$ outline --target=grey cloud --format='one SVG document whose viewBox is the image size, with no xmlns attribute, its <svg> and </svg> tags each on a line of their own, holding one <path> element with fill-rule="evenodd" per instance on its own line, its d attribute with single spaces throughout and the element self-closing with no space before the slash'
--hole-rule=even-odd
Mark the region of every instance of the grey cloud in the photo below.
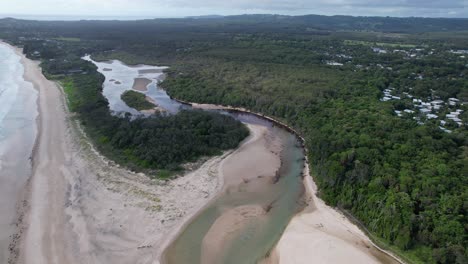
<svg viewBox="0 0 468 264">
<path fill-rule="evenodd" d="M 244 0 L 230 1 L 208 0 L 193 1 L 191 0 L 161 0 L 169 6 L 189 7 L 217 7 L 238 9 L 281 10 L 285 9 L 290 10 L 311 9 L 325 7 L 337 7 L 337 8 L 345 6 L 352 7 L 385 7 L 402 8 L 406 7 L 421 8 L 463 8 L 468 6 L 467 1 L 465 0 L 448 0 L 444 1 L 436 0 L 355 0 L 274 0 Z"/>
<path fill-rule="evenodd" d="M 238 12 L 268 12 L 294 14 L 299 14 L 314 13 L 331 15 L 334 14 L 359 15 L 379 15 L 402 16 L 457 16 L 468 17 L 468 0 L 366 0 L 239 0 L 235 1 L 201 0 L 197 1 L 189 0 L 159 0 L 167 6 L 200 9 L 205 8 L 225 10 L 234 10 Z"/>
</svg>

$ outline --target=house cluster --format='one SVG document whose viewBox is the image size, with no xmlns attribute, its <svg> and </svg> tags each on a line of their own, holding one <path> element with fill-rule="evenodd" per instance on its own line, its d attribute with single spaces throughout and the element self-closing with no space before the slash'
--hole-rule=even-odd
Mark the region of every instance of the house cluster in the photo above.
<svg viewBox="0 0 468 264">
<path fill-rule="evenodd" d="M 413 103 L 416 108 L 419 108 L 419 112 L 424 115 L 425 115 L 427 119 L 436 119 L 440 117 L 437 114 L 440 110 L 444 109 L 444 106 L 447 105 L 450 107 L 455 107 L 459 104 L 459 100 L 455 98 L 449 98 L 448 102 L 444 102 L 443 100 L 434 100 L 430 102 L 425 102 L 420 99 L 413 99 Z M 463 111 L 462 109 L 457 109 L 451 112 L 445 116 L 445 120 L 444 119 L 440 120 L 440 124 L 441 124 L 440 128 L 444 131 L 450 133 L 451 131 L 443 127 L 447 124 L 447 120 L 451 120 L 455 122 L 458 126 L 462 126 L 463 123 L 459 116 Z"/>
<path fill-rule="evenodd" d="M 451 50 L 450 52 L 454 54 L 465 55 L 467 55 L 468 54 L 468 50 Z"/>
<path fill-rule="evenodd" d="M 384 93 L 384 97 L 379 100 L 381 101 L 385 101 L 396 100 L 400 100 L 401 98 L 402 97 L 392 95 L 392 93 L 394 90 L 394 88 L 390 87 L 386 89 L 382 92 Z"/>
<path fill-rule="evenodd" d="M 415 48 L 406 50 L 404 49 L 391 49 L 391 48 L 387 50 L 382 48 L 376 47 L 372 47 L 372 51 L 379 54 L 386 54 L 390 52 L 394 54 L 401 54 L 404 58 L 409 59 L 411 59 L 420 58 L 426 54 L 430 55 L 434 54 L 434 50 L 428 51 L 428 52 L 423 48 Z"/>
<path fill-rule="evenodd" d="M 448 107 L 455 108 L 462 103 L 456 98 L 449 98 L 447 102 L 437 99 L 430 101 L 424 101 L 421 99 L 415 98 L 407 92 L 403 92 L 402 97 L 412 99 L 413 109 L 395 110 L 394 111 L 397 116 L 402 117 L 405 115 L 412 115 L 414 120 L 420 125 L 425 124 L 423 120 L 440 119 L 440 124 L 439 128 L 447 133 L 451 133 L 452 131 L 444 127 L 447 124 L 448 120 L 452 120 L 454 122 L 459 126 L 463 126 L 463 122 L 459 116 L 464 111 L 461 109 L 457 109 L 444 116 L 440 116 L 440 113 Z M 381 101 L 400 100 L 403 99 L 399 96 L 393 95 L 395 88 L 389 87 L 383 91 L 384 96 L 379 100 Z M 417 112 L 419 115 L 414 116 Z"/>
<path fill-rule="evenodd" d="M 376 47 L 372 47 L 373 52 L 381 54 L 386 54 L 387 52 L 387 50 L 380 48 Z"/>
<path fill-rule="evenodd" d="M 336 66 L 342 66 L 345 64 L 333 61 L 327 61 L 325 62 L 327 65 Z"/>
</svg>

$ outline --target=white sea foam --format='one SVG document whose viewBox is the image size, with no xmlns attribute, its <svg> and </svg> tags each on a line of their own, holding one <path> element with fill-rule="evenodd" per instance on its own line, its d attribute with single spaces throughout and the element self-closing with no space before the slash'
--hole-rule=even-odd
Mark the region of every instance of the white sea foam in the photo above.
<svg viewBox="0 0 468 264">
<path fill-rule="evenodd" d="M 20 64 L 19 62 L 20 58 L 15 54 L 6 46 L 0 44 L 0 140 L 5 137 L 6 131 L 3 122 L 5 118 L 10 111 L 16 100 L 18 92 L 19 86 L 17 82 L 17 76 L 21 74 L 19 66 Z"/>
<path fill-rule="evenodd" d="M 37 98 L 38 94 L 31 83 L 27 82 L 23 79 L 24 68 L 20 61 L 21 57 L 15 53 L 15 51 L 6 45 L 0 44 L 0 263 L 6 263 L 8 258 L 8 246 L 12 235 L 16 227 L 14 223 L 16 208 L 18 194 L 23 187 L 30 174 L 30 164 L 29 160 L 37 132 L 36 122 L 35 121 L 38 114 L 37 109 Z"/>
</svg>

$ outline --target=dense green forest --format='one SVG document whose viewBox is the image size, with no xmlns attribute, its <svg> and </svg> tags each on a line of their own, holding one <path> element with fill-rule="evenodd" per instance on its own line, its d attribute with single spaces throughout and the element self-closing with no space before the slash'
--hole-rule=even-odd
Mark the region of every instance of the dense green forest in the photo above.
<svg viewBox="0 0 468 264">
<path fill-rule="evenodd" d="M 146 95 L 143 94 L 135 91 L 129 90 L 128 90 L 121 95 L 121 99 L 130 107 L 134 108 L 139 111 L 144 110 L 152 109 L 156 106 L 150 102 L 146 100 Z"/>
<path fill-rule="evenodd" d="M 304 16 L 298 17 L 260 15 L 196 19 L 165 19 L 123 22 L 114 21 L 36 22 L 7 19 L 0 22 L 0 37 L 25 47 L 27 56 L 42 58 L 45 72 L 62 76 L 81 89 L 86 82 L 99 83 L 91 66 L 78 59 L 88 52 L 96 59 L 116 58 L 130 64 L 141 63 L 170 66 L 168 77 L 162 84 L 172 96 L 189 101 L 240 106 L 269 115 L 290 124 L 304 136 L 314 178 L 320 188 L 320 196 L 329 204 L 351 213 L 380 241 L 404 256 L 411 263 L 468 263 L 468 227 L 468 106 L 468 19 L 385 18 Z M 121 135 L 113 134 L 102 138 L 104 148 L 117 148 L 130 160 L 136 157 L 145 165 L 167 164 L 154 157 L 139 152 L 141 146 L 133 139 L 122 142 L 132 150 L 120 147 Z M 218 136 L 229 137 L 233 147 L 245 134 L 233 121 L 223 120 L 223 127 L 235 126 L 234 135 L 225 130 Z M 183 113 L 178 118 L 204 118 L 216 120 L 222 117 L 199 112 L 193 116 Z M 123 126 L 136 126 L 138 131 L 147 122 L 152 125 L 152 120 L 134 122 L 118 119 Z M 71 105 L 79 110 L 85 99 L 71 93 Z M 88 124 L 103 131 L 114 126 L 99 122 Z M 105 102 L 95 102 L 91 105 L 99 105 L 100 116 L 106 115 Z M 182 146 L 185 139 L 174 138 L 171 144 Z M 90 93 L 101 93 L 93 85 Z M 78 70 L 86 74 L 69 74 Z"/>
<path fill-rule="evenodd" d="M 311 165 L 322 198 L 330 204 L 351 212 L 374 234 L 396 247 L 405 251 L 408 258 L 425 263 L 466 263 L 467 230 L 468 142 L 466 106 L 459 106 L 465 111 L 462 116 L 465 126 L 457 127 L 451 134 L 440 130 L 438 121 L 428 120 L 422 125 L 412 118 L 399 117 L 393 112 L 408 108 L 415 109 L 410 98 L 386 102 L 380 102 L 383 89 L 392 86 L 401 93 L 410 92 L 419 98 L 433 97 L 445 100 L 455 97 L 468 101 L 468 86 L 466 61 L 459 61 L 454 57 L 449 62 L 441 56 L 450 57 L 446 52 L 412 61 L 406 61 L 392 54 L 376 55 L 366 46 L 351 47 L 333 40 L 327 42 L 299 43 L 295 41 L 277 44 L 272 41 L 252 39 L 234 43 L 234 47 L 222 47 L 199 52 L 204 55 L 189 63 L 178 64 L 169 71 L 169 78 L 162 84 L 171 95 L 185 100 L 204 103 L 216 103 L 244 107 L 276 117 L 292 125 L 302 133 L 306 140 Z M 310 50 L 323 48 L 331 44 L 336 54 L 343 53 L 353 57 L 354 64 L 339 66 L 325 66 Z M 423 79 L 414 78 L 413 74 L 422 74 L 427 77 Z M 441 116 L 455 109 L 449 107 Z M 374 66 L 375 62 L 381 62 L 383 66 Z M 367 65 L 368 69 L 355 65 Z"/>
<path fill-rule="evenodd" d="M 80 114 L 80 120 L 88 134 L 100 151 L 112 159 L 134 170 L 157 170 L 156 176 L 167 175 L 167 171 L 171 172 L 180 169 L 179 165 L 184 162 L 196 161 L 198 157 L 219 154 L 221 150 L 234 149 L 248 134 L 248 130 L 239 122 L 228 116 L 201 111 L 182 111 L 175 115 L 167 115 L 155 114 L 147 118 L 137 118 L 132 120 L 132 116 L 119 117 L 112 115 L 109 110 L 107 101 L 102 94 L 102 85 L 104 78 L 94 67 L 90 62 L 85 62 L 90 70 L 87 74 L 74 74 L 63 77 L 55 76 L 62 82 L 71 110 Z"/>
</svg>

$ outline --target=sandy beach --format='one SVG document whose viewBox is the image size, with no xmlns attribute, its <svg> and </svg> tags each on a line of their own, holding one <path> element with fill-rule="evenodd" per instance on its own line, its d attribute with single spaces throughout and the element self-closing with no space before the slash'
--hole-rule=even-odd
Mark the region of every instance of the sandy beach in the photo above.
<svg viewBox="0 0 468 264">
<path fill-rule="evenodd" d="M 324 201 L 316 196 L 317 188 L 310 175 L 307 165 L 304 172 L 305 173 L 304 184 L 306 188 L 308 199 L 308 206 L 299 214 L 294 217 L 291 221 L 283 234 L 274 251 L 274 260 L 268 263 L 275 263 L 286 264 L 293 263 L 297 264 L 314 263 L 332 264 L 343 263 L 351 264 L 372 263 L 403 263 L 396 258 L 389 255 L 390 253 L 384 252 L 377 248 L 371 241 L 356 225 L 352 223 L 341 213 L 325 204 Z"/>
</svg>

